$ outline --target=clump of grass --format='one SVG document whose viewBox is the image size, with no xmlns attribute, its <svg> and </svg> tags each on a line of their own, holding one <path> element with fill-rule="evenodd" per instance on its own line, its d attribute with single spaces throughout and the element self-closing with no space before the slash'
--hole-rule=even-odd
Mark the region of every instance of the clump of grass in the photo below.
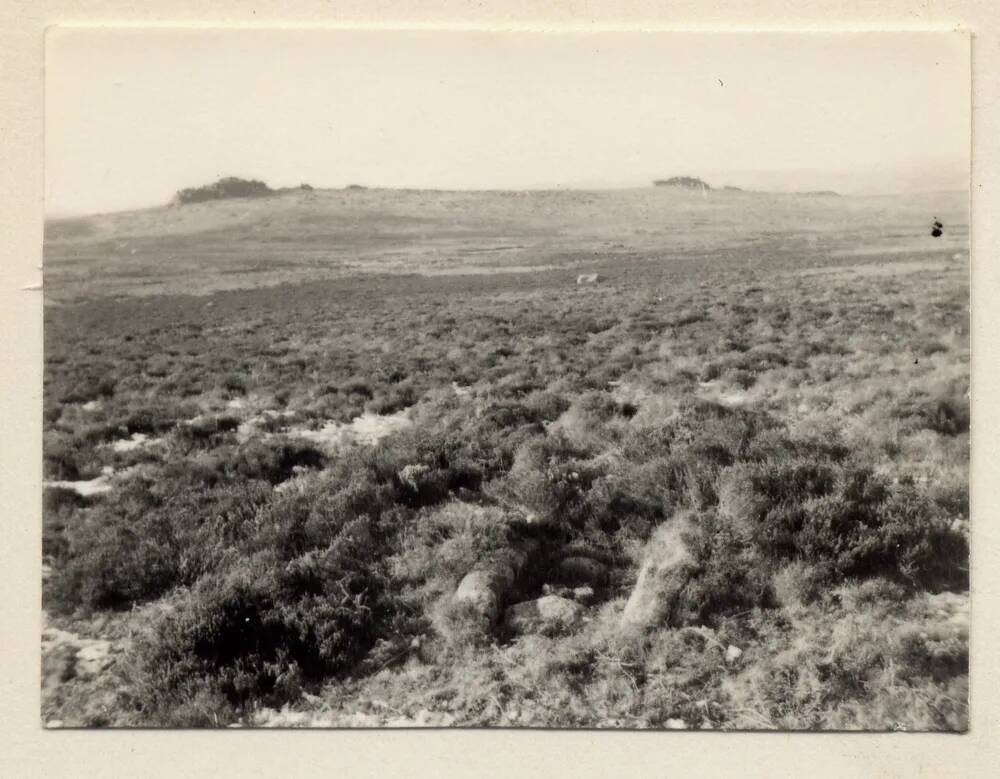
<svg viewBox="0 0 1000 779">
<path fill-rule="evenodd" d="M 968 680 L 967 642 L 961 629 L 943 624 L 929 627 L 920 600 L 900 602 L 895 590 L 887 606 L 865 594 L 844 598 L 850 606 L 817 606 L 797 614 L 794 624 L 766 624 L 758 637 L 764 650 L 755 663 L 724 684 L 731 701 L 731 710 L 742 712 L 730 720 L 731 726 L 827 730 L 887 728 L 914 730 L 964 730 L 968 722 L 967 690 Z"/>
</svg>

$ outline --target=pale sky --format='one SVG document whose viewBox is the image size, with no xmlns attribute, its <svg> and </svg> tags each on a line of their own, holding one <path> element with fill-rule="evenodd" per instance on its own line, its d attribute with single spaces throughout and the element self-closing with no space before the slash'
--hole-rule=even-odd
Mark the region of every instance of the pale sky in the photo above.
<svg viewBox="0 0 1000 779">
<path fill-rule="evenodd" d="M 655 178 L 695 174 L 717 187 L 727 184 L 760 189 L 833 189 L 843 192 L 891 192 L 968 187 L 970 116 L 969 41 L 966 35 L 949 33 L 850 34 L 530 33 L 159 30 L 61 29 L 48 33 L 46 69 L 46 205 L 48 214 L 104 212 L 164 204 L 178 188 L 205 184 L 227 174 L 262 179 L 272 186 L 339 187 L 353 183 L 371 186 L 453 189 L 495 189 L 646 186 Z"/>
</svg>

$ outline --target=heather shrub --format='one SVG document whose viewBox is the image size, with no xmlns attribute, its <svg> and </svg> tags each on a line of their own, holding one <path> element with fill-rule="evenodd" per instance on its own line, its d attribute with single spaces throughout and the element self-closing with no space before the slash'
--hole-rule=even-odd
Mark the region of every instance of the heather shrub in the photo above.
<svg viewBox="0 0 1000 779">
<path fill-rule="evenodd" d="M 724 380 L 741 390 L 747 390 L 753 387 L 757 382 L 757 374 L 748 370 L 738 369 L 734 369 L 725 372 L 723 375 Z"/>
<path fill-rule="evenodd" d="M 576 448 L 563 434 L 532 438 L 519 448 L 501 490 L 535 514 L 542 522 L 555 522 L 569 526 L 578 526 L 585 522 L 589 511 L 586 493 L 603 470 L 587 461 L 585 452 Z"/>
<path fill-rule="evenodd" d="M 674 609 L 673 623 L 679 625 L 700 625 L 736 612 L 774 605 L 775 601 L 770 578 L 770 570 L 756 549 L 742 542 L 729 525 L 712 511 L 697 515 L 683 539 L 694 559 L 692 575 L 681 591 Z"/>
<path fill-rule="evenodd" d="M 100 463 L 93 455 L 91 448 L 83 443 L 78 437 L 53 431 L 45 433 L 43 440 L 43 469 L 46 477 L 58 480 L 77 480 L 93 478 L 100 474 Z"/>
<path fill-rule="evenodd" d="M 365 403 L 365 410 L 375 414 L 387 415 L 401 411 L 413 405 L 417 399 L 417 391 L 412 381 L 408 379 L 397 382 L 393 382 L 379 387 L 375 392 L 372 398 Z"/>
<path fill-rule="evenodd" d="M 274 485 L 286 480 L 299 470 L 321 468 L 326 459 L 322 452 L 310 445 L 293 441 L 256 441 L 239 446 L 232 455 L 226 459 L 224 469 L 229 478 L 252 480 L 264 480 Z"/>
<path fill-rule="evenodd" d="M 569 408 L 570 404 L 563 396 L 546 391 L 539 390 L 530 393 L 524 397 L 523 404 L 529 411 L 534 421 L 548 422 L 553 421 Z"/>
<path fill-rule="evenodd" d="M 227 435 L 234 432 L 239 426 L 239 419 L 229 416 L 202 416 L 191 420 L 176 427 L 174 435 L 181 446 L 205 448 L 213 448 L 225 442 Z"/>
<path fill-rule="evenodd" d="M 953 436 L 969 432 L 970 420 L 970 405 L 967 397 L 960 400 L 952 399 L 942 399 L 930 401 L 920 407 L 918 415 L 924 426 L 942 435 Z"/>
<path fill-rule="evenodd" d="M 951 528 L 951 517 L 937 512 L 933 504 L 911 487 L 890 488 L 887 482 L 865 467 L 844 467 L 816 461 L 803 460 L 790 462 L 741 465 L 727 471 L 720 481 L 720 511 L 762 554 L 776 563 L 796 559 L 812 564 L 814 573 L 824 572 L 831 581 L 888 576 L 914 587 L 942 588 L 967 586 L 967 566 L 963 563 L 968 553 L 966 537 Z"/>
<path fill-rule="evenodd" d="M 79 516 L 65 531 L 66 546 L 65 563 L 56 572 L 50 587 L 49 606 L 60 611 L 71 611 L 79 607 L 86 609 L 118 609 L 163 594 L 177 583 L 179 578 L 178 540 L 171 516 L 157 510 L 142 514 L 119 513 L 100 507 Z"/>
<path fill-rule="evenodd" d="M 57 568 L 49 589 L 50 607 L 67 613 L 77 609 L 123 609 L 161 595 L 179 585 L 189 584 L 216 567 L 245 535 L 260 507 L 271 498 L 271 490 L 260 482 L 232 483 L 200 481 L 196 469 L 181 468 L 159 474 L 160 478 L 133 478 L 64 525 L 61 534 L 65 562 Z"/>
<path fill-rule="evenodd" d="M 137 433 L 147 435 L 156 435 L 167 431 L 174 427 L 180 409 L 173 409 L 167 410 L 161 409 L 141 408 L 129 413 L 122 424 L 128 436 Z"/>
<path fill-rule="evenodd" d="M 46 487 L 43 492 L 42 519 L 42 556 L 56 559 L 64 557 L 69 550 L 69 543 L 66 537 L 66 527 L 74 522 L 78 510 L 88 505 L 90 501 L 73 490 L 59 487 Z"/>
<path fill-rule="evenodd" d="M 388 539 L 384 525 L 364 514 L 351 517 L 335 499 L 317 508 L 301 495 L 265 507 L 243 545 L 244 553 L 217 563 L 214 573 L 206 573 L 176 607 L 160 619 L 151 638 L 144 642 L 139 655 L 140 673 L 161 698 L 184 694 L 185 682 L 193 676 L 205 679 L 235 707 L 253 700 L 276 705 L 296 699 L 304 683 L 347 672 L 360 662 L 404 604 L 390 593 L 385 561 Z M 162 674 L 162 668 L 177 669 L 175 674 Z"/>
<path fill-rule="evenodd" d="M 913 394 L 896 403 L 891 410 L 893 417 L 909 421 L 917 427 L 931 430 L 945 436 L 954 436 L 969 432 L 970 420 L 970 408 L 969 399 L 966 394 L 962 394 L 956 389 L 953 393 L 931 397 L 924 395 Z"/>
<path fill-rule="evenodd" d="M 700 382 L 709 382 L 718 379 L 722 374 L 722 367 L 719 363 L 711 362 L 712 363 L 707 363 L 701 371 L 698 377 Z"/>
</svg>

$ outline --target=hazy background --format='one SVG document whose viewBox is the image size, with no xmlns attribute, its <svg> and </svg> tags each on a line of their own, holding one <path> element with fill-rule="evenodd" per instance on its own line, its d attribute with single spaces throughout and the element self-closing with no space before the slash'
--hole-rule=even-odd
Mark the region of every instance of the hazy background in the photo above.
<svg viewBox="0 0 1000 779">
<path fill-rule="evenodd" d="M 46 211 L 53 216 L 162 205 L 179 188 L 204 184 L 224 175 L 260 178 L 272 186 L 338 187 L 353 183 L 371 186 L 464 189 L 645 186 L 655 178 L 694 174 L 713 184 L 777 190 L 833 189 L 845 193 L 884 193 L 966 188 L 968 184 L 970 116 L 969 44 L 967 35 L 946 33 L 790 34 L 620 33 L 570 34 L 62 28 L 50 31 L 46 42 Z"/>
</svg>

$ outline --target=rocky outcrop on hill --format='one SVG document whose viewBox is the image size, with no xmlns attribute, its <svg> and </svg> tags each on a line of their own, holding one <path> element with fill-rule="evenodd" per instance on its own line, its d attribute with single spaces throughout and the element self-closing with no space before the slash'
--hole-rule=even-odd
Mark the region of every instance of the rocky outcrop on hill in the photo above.
<svg viewBox="0 0 1000 779">
<path fill-rule="evenodd" d="M 699 178 L 687 176 L 676 176 L 668 179 L 654 180 L 654 185 L 658 187 L 672 187 L 702 190 L 709 190 L 712 188 L 706 182 Z"/>
<path fill-rule="evenodd" d="M 251 197 L 257 197 L 271 194 L 275 191 L 262 181 L 241 179 L 237 177 L 224 177 L 211 184 L 200 187 L 182 189 L 175 194 L 170 204 L 178 205 L 215 200 Z"/>
</svg>

